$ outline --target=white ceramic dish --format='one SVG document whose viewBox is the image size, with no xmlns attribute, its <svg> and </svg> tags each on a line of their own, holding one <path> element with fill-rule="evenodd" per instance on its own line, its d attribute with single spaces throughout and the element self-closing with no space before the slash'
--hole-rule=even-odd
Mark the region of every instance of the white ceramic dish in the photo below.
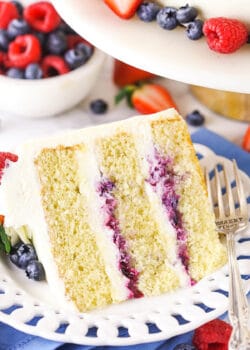
<svg viewBox="0 0 250 350">
<path fill-rule="evenodd" d="M 216 53 L 209 49 L 204 38 L 195 42 L 187 39 L 183 29 L 179 28 L 172 31 L 167 31 L 162 29 L 155 23 L 145 23 L 136 18 L 129 20 L 123 20 L 119 18 L 100 0 L 95 0 L 89 1 L 85 0 L 51 0 L 62 17 L 81 35 L 91 42 L 96 46 L 116 58 L 138 67 L 152 72 L 158 75 L 187 83 L 224 90 L 246 93 L 250 93 L 250 88 L 248 72 L 249 68 L 250 45 L 246 45 L 238 51 L 232 54 L 225 55 Z"/>
<path fill-rule="evenodd" d="M 26 279 L 23 272 L 15 268 L 5 257 L 1 255 L 0 260 L 0 320 L 22 331 L 58 341 L 96 345 L 126 345 L 163 340 L 191 330 L 206 322 L 219 316 L 227 310 L 228 300 L 227 296 L 228 288 L 228 271 L 227 266 L 207 277 L 192 287 L 163 295 L 159 297 L 145 298 L 129 301 L 100 310 L 89 313 L 83 313 L 73 312 L 58 304 L 49 291 L 48 285 L 44 282 L 34 282 Z M 250 236 L 243 232 L 237 244 L 237 253 L 241 274 L 245 276 L 244 285 L 246 293 L 250 291 L 250 266 L 249 262 L 250 242 Z M 209 169 L 213 168 L 214 164 L 223 161 L 226 167 L 231 169 L 230 180 L 233 181 L 232 163 L 227 159 L 217 156 L 205 146 L 195 145 L 197 153 L 202 157 L 201 164 Z M 246 198 L 250 196 L 250 178 L 241 172 L 246 191 Z M 248 206 L 250 215 L 250 202 Z"/>
<path fill-rule="evenodd" d="M 105 58 L 105 54 L 96 48 L 94 53 L 87 63 L 75 70 L 60 76 L 50 78 L 35 80 L 14 79 L 4 76 L 0 76 L 0 89 L 1 93 L 0 104 L 0 111 L 15 115 L 22 117 L 30 118 L 49 117 L 60 113 L 73 107 L 85 98 L 91 90 L 97 80 Z"/>
<path fill-rule="evenodd" d="M 0 104 L 0 111 L 5 113 L 22 117 L 31 118 L 47 117 L 59 114 L 73 107 L 83 100 L 90 92 L 97 80 L 106 56 L 103 52 L 95 48 L 94 54 L 84 65 L 75 70 L 63 75 L 51 78 L 35 80 L 12 79 L 5 76 L 0 75 L 0 89 L 1 93 Z M 23 0 L 22 3 L 26 6 L 34 2 L 34 0 Z"/>
</svg>

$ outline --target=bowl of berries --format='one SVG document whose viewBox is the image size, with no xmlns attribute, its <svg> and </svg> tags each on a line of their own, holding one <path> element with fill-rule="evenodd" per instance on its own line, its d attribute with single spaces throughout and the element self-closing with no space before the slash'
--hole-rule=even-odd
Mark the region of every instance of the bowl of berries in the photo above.
<svg viewBox="0 0 250 350">
<path fill-rule="evenodd" d="M 0 1 L 0 89 L 1 93 L 0 106 L 0 111 L 10 114 L 29 118 L 44 117 L 60 114 L 76 105 L 85 98 L 96 82 L 105 58 L 105 54 L 78 35 L 61 19 L 51 3 L 44 1 L 36 2 L 27 0 L 22 2 L 16 1 Z"/>
</svg>

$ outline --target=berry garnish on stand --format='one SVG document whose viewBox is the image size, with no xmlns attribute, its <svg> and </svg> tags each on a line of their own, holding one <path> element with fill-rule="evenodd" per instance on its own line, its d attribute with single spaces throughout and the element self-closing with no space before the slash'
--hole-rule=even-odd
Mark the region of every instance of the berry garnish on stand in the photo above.
<svg viewBox="0 0 250 350">
<path fill-rule="evenodd" d="M 163 7 L 154 1 L 141 1 L 135 0 L 127 1 L 126 7 L 121 7 L 121 0 L 103 0 L 115 13 L 118 17 L 127 19 L 132 17 L 136 14 L 139 19 L 145 22 L 151 22 L 155 20 L 160 27 L 166 30 L 172 30 L 178 27 L 184 27 L 187 37 L 191 40 L 198 40 L 205 35 L 208 46 L 212 50 L 221 53 L 232 53 L 239 49 L 243 45 L 250 42 L 248 30 L 245 24 L 235 19 L 220 17 L 206 19 L 205 22 L 200 18 L 197 8 L 194 7 L 187 4 L 178 8 L 167 6 Z"/>
<path fill-rule="evenodd" d="M 97 100 L 93 100 L 90 104 L 90 107 L 91 111 L 95 114 L 102 114 L 106 113 L 108 109 L 108 105 L 107 102 L 102 99 L 95 99 Z"/>
</svg>

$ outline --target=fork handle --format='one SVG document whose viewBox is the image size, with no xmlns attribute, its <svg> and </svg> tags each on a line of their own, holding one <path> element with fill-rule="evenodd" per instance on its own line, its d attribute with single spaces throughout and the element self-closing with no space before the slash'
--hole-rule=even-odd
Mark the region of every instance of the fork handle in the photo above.
<svg viewBox="0 0 250 350">
<path fill-rule="evenodd" d="M 227 248 L 228 253 L 229 273 L 229 312 L 228 314 L 230 322 L 233 328 L 231 336 L 229 343 L 229 350 L 238 350 L 242 349 L 246 350 L 250 350 L 250 335 L 248 329 L 249 313 L 248 308 L 248 304 L 246 296 L 244 292 L 243 287 L 236 256 L 235 243 L 235 232 L 231 231 L 226 234 Z"/>
</svg>

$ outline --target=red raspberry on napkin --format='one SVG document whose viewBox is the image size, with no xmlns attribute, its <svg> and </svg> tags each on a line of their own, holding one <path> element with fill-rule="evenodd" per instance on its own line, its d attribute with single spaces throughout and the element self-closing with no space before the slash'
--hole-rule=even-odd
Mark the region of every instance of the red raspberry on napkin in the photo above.
<svg viewBox="0 0 250 350">
<path fill-rule="evenodd" d="M 231 335 L 232 329 L 231 325 L 219 319 L 215 319 L 203 325 L 195 330 L 193 338 L 193 343 L 197 348 L 197 350 L 228 350 L 228 345 L 229 339 Z"/>
</svg>

